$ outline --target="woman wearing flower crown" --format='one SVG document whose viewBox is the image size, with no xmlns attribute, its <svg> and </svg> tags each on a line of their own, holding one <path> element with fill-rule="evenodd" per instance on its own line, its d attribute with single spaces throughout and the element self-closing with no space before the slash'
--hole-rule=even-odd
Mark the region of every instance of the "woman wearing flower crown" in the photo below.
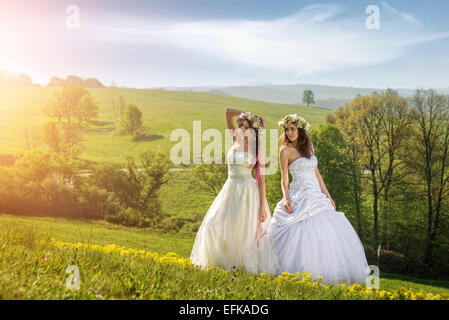
<svg viewBox="0 0 449 320">
<path fill-rule="evenodd" d="M 248 112 L 227 108 L 226 113 L 227 126 L 233 136 L 233 144 L 226 157 L 228 165 L 228 178 L 207 212 L 197 233 L 190 258 L 193 264 L 204 268 L 209 267 L 221 267 L 229 270 L 233 267 L 242 268 L 249 272 L 256 273 L 277 273 L 279 266 L 270 235 L 267 233 L 271 218 L 265 191 L 265 181 L 263 173 L 264 163 L 263 151 L 259 145 L 259 129 L 264 127 L 263 118 Z M 238 129 L 233 121 L 237 115 Z M 256 179 L 254 179 L 252 173 L 253 168 L 256 172 Z"/>
<path fill-rule="evenodd" d="M 309 123 L 303 118 L 295 114 L 286 116 L 279 124 L 285 131 L 280 138 L 281 147 L 280 151 L 281 185 L 284 198 L 276 204 L 271 223 L 271 228 L 274 245 L 280 266 L 280 272 L 299 273 L 308 272 L 315 279 L 322 277 L 324 283 L 349 282 L 364 283 L 369 274 L 369 270 L 363 246 L 353 227 L 342 212 L 338 212 L 317 167 L 318 161 L 315 155 L 311 139 L 308 134 L 310 127 Z M 288 169 L 292 176 L 292 181 L 289 187 Z"/>
</svg>

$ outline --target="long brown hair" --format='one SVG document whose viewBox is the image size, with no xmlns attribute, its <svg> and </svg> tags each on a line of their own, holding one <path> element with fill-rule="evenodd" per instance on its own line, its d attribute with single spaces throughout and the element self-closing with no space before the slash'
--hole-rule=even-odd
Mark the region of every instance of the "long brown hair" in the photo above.
<svg viewBox="0 0 449 320">
<path fill-rule="evenodd" d="M 258 168 L 260 164 L 258 159 L 259 145 L 259 138 L 258 129 L 253 127 L 252 126 L 251 124 L 251 128 L 255 130 L 256 144 L 256 159 L 257 157 L 256 163 L 255 163 L 253 168 L 257 169 Z"/>
<path fill-rule="evenodd" d="M 296 141 L 294 142 L 290 141 L 290 140 L 286 134 L 286 129 L 284 129 L 284 133 L 280 136 L 279 141 L 281 146 L 286 146 L 284 145 L 290 144 L 297 149 L 301 157 L 305 157 L 309 158 L 313 155 L 312 144 L 312 140 L 311 138 L 303 128 L 298 128 L 297 126 L 298 133 L 298 137 Z"/>
</svg>

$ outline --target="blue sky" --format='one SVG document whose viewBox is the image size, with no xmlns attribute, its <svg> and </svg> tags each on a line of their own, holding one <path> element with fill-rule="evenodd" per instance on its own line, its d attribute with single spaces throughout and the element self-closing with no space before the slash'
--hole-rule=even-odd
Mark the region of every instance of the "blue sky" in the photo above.
<svg viewBox="0 0 449 320">
<path fill-rule="evenodd" d="M 18 1 L 3 2 L 0 13 L 0 69 L 16 74 L 28 72 L 37 83 L 47 83 L 52 75 L 64 77 L 69 74 L 97 77 L 107 85 L 113 81 L 119 85 L 138 87 L 218 85 L 235 85 L 251 83 L 266 83 L 289 84 L 296 83 L 385 88 L 448 87 L 449 20 L 445 17 L 449 11 L 449 0 L 409 1 L 400 0 L 378 1 L 298 1 L 211 0 L 119 1 L 114 0 L 96 1 Z M 65 25 L 66 16 L 65 9 L 69 4 L 78 6 L 80 13 L 80 29 L 68 30 Z M 379 7 L 380 30 L 369 30 L 365 27 L 366 9 L 371 4 Z"/>
</svg>

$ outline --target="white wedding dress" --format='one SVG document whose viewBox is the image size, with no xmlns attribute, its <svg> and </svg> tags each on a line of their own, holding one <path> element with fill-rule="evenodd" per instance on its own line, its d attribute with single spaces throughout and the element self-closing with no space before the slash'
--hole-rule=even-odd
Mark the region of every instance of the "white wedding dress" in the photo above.
<svg viewBox="0 0 449 320">
<path fill-rule="evenodd" d="M 190 258 L 192 263 L 203 268 L 210 267 L 218 267 L 230 270 L 234 266 L 255 274 L 264 272 L 276 274 L 279 266 L 269 233 L 263 235 L 270 225 L 271 216 L 267 201 L 265 203 L 268 213 L 265 222 L 260 224 L 264 230 L 258 227 L 260 200 L 259 190 L 255 180 L 252 176 L 251 169 L 256 161 L 255 157 L 247 152 L 231 150 L 227 153 L 228 171 L 228 178 L 207 212 L 197 233 Z"/>
<path fill-rule="evenodd" d="M 321 190 L 315 172 L 318 161 L 313 154 L 310 158 L 302 157 L 298 158 L 289 165 L 289 169 L 293 178 L 289 190 L 289 196 L 291 200 L 293 212 L 289 213 L 285 210 L 282 200 L 277 203 L 271 223 L 271 228 L 274 245 L 280 265 L 280 272 L 294 273 L 307 271 L 315 280 L 319 274 L 323 278 L 322 283 L 333 284 L 339 282 L 348 282 L 365 283 L 369 271 L 364 249 L 357 234 L 343 212 L 335 211 L 329 199 Z"/>
</svg>

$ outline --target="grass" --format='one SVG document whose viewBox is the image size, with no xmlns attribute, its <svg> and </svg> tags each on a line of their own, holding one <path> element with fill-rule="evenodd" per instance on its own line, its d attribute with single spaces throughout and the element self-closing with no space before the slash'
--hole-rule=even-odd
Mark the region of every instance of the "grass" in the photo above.
<svg viewBox="0 0 449 320">
<path fill-rule="evenodd" d="M 13 230 L 0 244 L 0 298 L 52 299 L 57 298 L 95 298 L 97 293 L 106 298 L 149 298 L 228 299 L 349 299 L 362 297 L 349 294 L 343 289 L 324 290 L 285 283 L 280 284 L 256 281 L 248 274 L 238 271 L 236 278 L 216 271 L 207 274 L 190 267 L 174 265 L 168 267 L 164 263 L 135 260 L 85 249 L 78 251 L 68 248 L 56 248 L 38 241 L 52 238 L 69 243 L 82 242 L 104 246 L 112 244 L 162 255 L 175 252 L 185 259 L 189 257 L 195 234 L 188 233 L 166 234 L 147 229 L 138 229 L 115 225 L 102 221 L 86 221 L 44 217 L 22 217 L 0 214 L 0 234 L 6 230 Z M 185 128 L 192 134 L 192 121 L 202 120 L 202 129 L 216 128 L 223 132 L 225 128 L 224 109 L 229 106 L 263 115 L 266 120 L 267 129 L 276 128 L 277 121 L 285 114 L 297 113 L 304 117 L 314 126 L 322 122 L 332 110 L 300 106 L 278 104 L 211 94 L 160 90 L 114 89 L 89 89 L 100 104 L 99 119 L 90 126 L 82 129 L 82 158 L 89 161 L 102 162 L 106 161 L 123 163 L 127 155 L 137 156 L 141 152 L 147 150 L 160 150 L 167 153 L 176 142 L 170 142 L 170 132 L 177 128 Z M 42 87 L 12 88 L 0 96 L 0 154 L 21 152 L 26 148 L 25 129 L 37 130 L 50 119 L 42 112 L 41 107 L 50 100 L 58 88 Z M 161 188 L 162 208 L 166 213 L 184 218 L 205 213 L 214 197 L 204 192 L 198 192 L 190 187 L 191 171 L 187 170 L 174 172 L 171 181 Z M 114 117 L 111 106 L 113 97 L 123 96 L 129 102 L 135 103 L 143 112 L 143 121 L 149 137 L 143 141 L 132 143 L 129 136 L 116 136 L 113 132 Z M 439 294 L 449 293 L 449 282 L 424 280 L 389 274 L 381 274 L 381 288 L 387 290 L 402 288 Z M 83 289 L 77 292 L 64 290 L 64 267 L 75 262 L 83 271 Z"/>
<path fill-rule="evenodd" d="M 74 242 L 82 241 L 100 245 L 115 244 L 131 248 L 149 250 L 158 253 L 163 254 L 174 251 L 185 257 L 189 256 L 193 241 L 192 236 L 184 237 L 176 234 L 156 233 L 147 229 L 133 228 L 117 225 L 101 220 L 91 220 L 87 221 L 77 220 L 71 220 L 62 218 L 40 217 L 26 217 L 0 214 L 0 230 L 5 229 L 9 226 L 22 227 L 29 229 L 34 233 L 37 239 L 46 239 L 53 237 L 61 241 Z"/>
<path fill-rule="evenodd" d="M 287 113 L 298 113 L 305 117 L 313 125 L 317 125 L 325 120 L 326 115 L 335 111 L 328 109 L 270 103 L 259 101 L 212 94 L 164 90 L 120 89 L 103 88 L 105 89 L 88 89 L 99 103 L 99 118 L 91 125 L 82 129 L 82 140 L 80 144 L 82 148 L 81 158 L 87 161 L 125 163 L 127 155 L 138 157 L 140 152 L 148 150 L 158 150 L 168 153 L 177 142 L 170 142 L 170 133 L 177 128 L 184 128 L 192 134 L 192 121 L 201 120 L 203 131 L 209 128 L 216 128 L 224 133 L 225 126 L 225 108 L 229 106 L 264 115 L 267 129 L 276 128 L 278 120 Z M 51 120 L 44 114 L 41 107 L 53 99 L 54 92 L 61 89 L 53 87 L 23 87 L 19 88 L 10 88 L 0 96 L 0 154 L 21 152 L 26 148 L 25 129 L 36 132 L 46 122 Z M 214 198 L 212 195 L 190 188 L 191 173 L 190 168 L 172 174 L 170 182 L 161 188 L 161 202 L 163 211 L 168 214 L 182 218 L 187 218 L 204 215 Z M 127 101 L 135 103 L 143 113 L 143 123 L 150 137 L 157 137 L 153 140 L 132 142 L 129 136 L 116 136 L 113 129 L 115 120 L 112 108 L 113 99 L 122 95 Z M 88 174 L 90 170 L 82 170 L 82 174 Z"/>
<path fill-rule="evenodd" d="M 201 120 L 203 131 L 209 128 L 216 128 L 224 134 L 225 126 L 225 108 L 229 106 L 264 115 L 267 129 L 277 128 L 277 121 L 287 113 L 298 113 L 305 117 L 313 125 L 317 125 L 325 120 L 326 115 L 335 111 L 327 109 L 271 103 L 234 97 L 202 93 L 163 90 L 121 89 L 103 88 L 105 89 L 88 89 L 99 103 L 99 118 L 91 126 L 82 129 L 81 158 L 87 161 L 125 163 L 127 155 L 138 157 L 140 152 L 148 150 L 159 150 L 168 153 L 177 142 L 170 142 L 170 133 L 177 128 L 184 128 L 192 134 L 192 121 Z M 61 89 L 52 87 L 24 87 L 20 88 L 10 88 L 0 96 L 0 154 L 21 152 L 26 148 L 25 129 L 36 131 L 45 123 L 51 119 L 42 112 L 41 107 L 51 100 L 55 91 Z M 198 214 L 203 215 L 213 200 L 213 196 L 191 188 L 190 183 L 191 174 L 188 167 L 187 170 L 173 174 L 171 181 L 161 189 L 162 208 L 166 213 L 183 218 L 188 218 Z M 143 123 L 150 137 L 156 137 L 155 140 L 132 142 L 129 136 L 116 136 L 113 131 L 114 117 L 112 109 L 113 99 L 121 95 L 129 102 L 135 103 L 143 113 Z M 87 169 L 79 173 L 89 174 Z M 203 141 L 203 147 L 207 144 Z"/>
<path fill-rule="evenodd" d="M 206 192 L 202 192 L 195 188 L 192 188 L 190 181 L 191 177 L 191 169 L 186 169 L 188 170 L 174 172 L 170 182 L 160 188 L 160 197 L 162 205 L 162 210 L 168 214 L 184 218 L 192 217 L 193 215 L 198 214 L 204 215 L 215 198 L 213 195 Z"/>
<path fill-rule="evenodd" d="M 226 124 L 224 115 L 226 107 L 230 106 L 263 115 L 266 120 L 267 129 L 277 128 L 277 121 L 287 113 L 298 113 L 305 117 L 312 125 L 316 125 L 324 121 L 326 115 L 335 111 L 328 109 L 271 103 L 254 100 L 204 93 L 160 90 L 128 89 L 88 89 L 99 103 L 99 118 L 96 124 L 83 129 L 82 158 L 88 160 L 98 162 L 108 161 L 124 163 L 127 155 L 137 156 L 143 150 L 160 150 L 168 154 L 175 142 L 170 142 L 170 134 L 174 129 L 183 128 L 192 133 L 193 120 L 201 120 L 202 129 L 215 128 L 224 134 Z M 22 150 L 26 147 L 24 139 L 24 131 L 26 127 L 37 128 L 49 119 L 40 108 L 53 98 L 53 93 L 60 88 L 46 87 L 25 87 L 23 88 L 11 88 L 5 93 L 0 96 L 0 153 L 13 153 Z M 114 97 L 122 96 L 129 102 L 135 103 L 143 113 L 143 123 L 147 130 L 148 137 L 147 141 L 131 142 L 129 136 L 116 136 L 113 132 L 112 124 L 115 120 L 112 109 L 112 102 Z"/>
<path fill-rule="evenodd" d="M 145 230 L 114 225 L 103 221 L 75 221 L 61 218 L 35 217 L 20 217 L 2 214 L 0 218 L 0 233 L 6 230 L 19 234 L 29 234 L 32 240 L 23 240 L 21 245 L 15 242 L 14 247 L 17 252 L 11 252 L 12 248 L 4 243 L 0 251 L 3 256 L 0 266 L 4 278 L 0 287 L 0 295 L 4 298 L 36 298 L 40 299 L 67 298 L 94 298 L 97 293 L 106 298 L 181 299 L 357 299 L 362 297 L 348 296 L 341 288 L 329 291 L 315 288 L 311 292 L 309 287 L 298 288 L 290 284 L 281 284 L 278 288 L 276 283 L 255 284 L 251 275 L 239 270 L 237 274 L 239 281 L 229 283 L 230 275 L 222 279 L 223 274 L 216 270 L 206 276 L 203 271 L 185 266 L 157 267 L 144 261 L 127 259 L 120 263 L 119 257 L 84 251 L 75 254 L 72 250 L 49 248 L 35 244 L 28 248 L 24 243 L 34 243 L 38 240 L 47 240 L 51 238 L 67 243 L 86 243 L 104 246 L 113 244 L 131 249 L 145 250 L 161 255 L 176 253 L 182 258 L 189 258 L 194 236 L 160 234 Z M 416 292 L 421 291 L 436 294 L 449 294 L 449 282 L 417 279 L 403 276 L 381 273 L 380 285 L 382 290 L 394 291 L 402 288 Z M 64 275 L 65 266 L 73 264 L 75 260 L 83 271 L 86 286 L 84 291 L 75 293 L 64 289 L 63 283 Z M 36 272 L 40 269 L 39 260 L 43 255 L 51 260 L 51 266 L 41 267 L 49 272 L 42 280 L 48 288 L 33 289 L 32 283 L 37 280 Z M 128 288 L 122 287 L 123 276 L 130 281 L 138 281 L 137 287 L 143 287 L 139 294 Z M 25 267 L 19 257 L 31 259 Z M 20 290 L 13 290 L 14 283 L 19 284 Z M 150 290 L 153 285 L 158 291 Z M 362 298 L 370 299 L 374 297 L 363 296 Z M 251 290 L 243 289 L 249 286 Z"/>
<path fill-rule="evenodd" d="M 185 128 L 192 134 L 192 121 L 202 120 L 202 130 L 209 128 L 218 128 L 223 134 L 226 125 L 224 116 L 225 108 L 229 106 L 258 113 L 265 117 L 267 129 L 276 128 L 278 120 L 287 113 L 300 113 L 314 125 L 324 121 L 327 114 L 334 112 L 328 109 L 270 103 L 247 99 L 202 93 L 161 90 L 126 89 L 88 89 L 99 103 L 99 119 L 88 127 L 82 129 L 81 158 L 87 161 L 124 163 L 127 155 L 137 157 L 140 152 L 148 150 L 160 150 L 167 153 L 176 142 L 170 142 L 170 132 L 177 128 Z M 25 128 L 36 131 L 46 122 L 50 120 L 42 111 L 41 107 L 53 98 L 54 92 L 61 89 L 52 87 L 24 87 L 20 88 L 10 88 L 0 96 L 0 154 L 22 152 L 26 147 Z M 199 192 L 190 186 L 191 173 L 188 167 L 187 170 L 173 174 L 170 182 L 162 187 L 160 194 L 163 209 L 166 213 L 183 218 L 187 218 L 197 215 L 204 215 L 214 197 L 204 192 Z M 132 142 L 129 136 L 116 136 L 113 131 L 114 116 L 112 109 L 112 100 L 121 95 L 129 102 L 135 103 L 143 112 L 143 122 L 150 136 L 163 138 L 148 141 Z M 86 169 L 80 173 L 90 173 Z"/>
</svg>

